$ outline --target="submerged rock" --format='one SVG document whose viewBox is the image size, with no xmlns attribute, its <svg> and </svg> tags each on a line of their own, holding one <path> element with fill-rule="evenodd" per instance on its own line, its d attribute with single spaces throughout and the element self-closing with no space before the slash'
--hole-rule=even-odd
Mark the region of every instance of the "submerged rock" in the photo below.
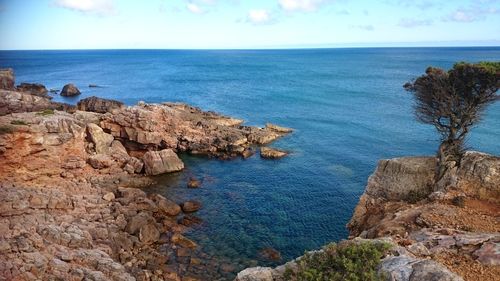
<svg viewBox="0 0 500 281">
<path fill-rule="evenodd" d="M 198 211 L 201 207 L 201 202 L 195 200 L 191 200 L 183 203 L 182 206 L 181 205 L 183 211 L 187 213 Z"/>
<path fill-rule="evenodd" d="M 63 88 L 60 94 L 61 96 L 70 97 L 78 95 L 82 94 L 81 93 L 77 87 L 73 84 L 66 84 Z"/>
<path fill-rule="evenodd" d="M 280 133 L 289 133 L 293 131 L 293 129 L 276 125 L 271 123 L 267 123 L 266 126 L 266 128 Z"/>
<path fill-rule="evenodd" d="M 284 157 L 288 155 L 288 152 L 281 150 L 271 148 L 267 147 L 262 147 L 260 151 L 260 154 L 262 158 L 272 159 L 276 159 Z"/>
<path fill-rule="evenodd" d="M 165 173 L 176 172 L 184 169 L 184 164 L 177 155 L 172 149 L 166 149 L 159 151 L 149 151 L 144 154 L 143 159 L 146 175 L 157 175 Z"/>
<path fill-rule="evenodd" d="M 197 188 L 201 187 L 201 182 L 195 178 L 190 178 L 187 184 L 187 187 L 190 188 Z"/>
</svg>

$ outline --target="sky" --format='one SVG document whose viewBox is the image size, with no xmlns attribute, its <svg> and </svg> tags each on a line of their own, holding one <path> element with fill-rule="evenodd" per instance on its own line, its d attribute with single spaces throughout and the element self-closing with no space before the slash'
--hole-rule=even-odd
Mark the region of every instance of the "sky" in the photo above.
<svg viewBox="0 0 500 281">
<path fill-rule="evenodd" d="M 0 0 L 0 50 L 77 49 L 201 49 L 357 47 L 414 46 L 500 46 L 500 0 L 453 0 L 443 1 L 421 0 L 382 0 L 378 1 L 358 0 Z"/>
</svg>

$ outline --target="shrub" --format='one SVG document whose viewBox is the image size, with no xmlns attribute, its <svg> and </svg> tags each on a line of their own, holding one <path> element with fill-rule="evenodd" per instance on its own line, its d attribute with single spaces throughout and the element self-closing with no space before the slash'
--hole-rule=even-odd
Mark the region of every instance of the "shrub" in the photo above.
<svg viewBox="0 0 500 281">
<path fill-rule="evenodd" d="M 0 128 L 0 135 L 7 134 L 14 132 L 14 128 L 11 126 L 5 125 L 1 125 Z"/>
<path fill-rule="evenodd" d="M 45 116 L 52 115 L 54 114 L 54 110 L 52 109 L 45 109 L 45 110 L 38 112 L 37 115 Z"/>
<path fill-rule="evenodd" d="M 452 204 L 461 208 L 464 208 L 465 206 L 465 196 L 457 196 L 452 199 Z"/>
<path fill-rule="evenodd" d="M 294 279 L 293 276 L 299 281 L 356 281 L 375 281 L 382 280 L 382 276 L 379 276 L 376 269 L 380 262 L 381 258 L 383 258 L 391 247 L 390 244 L 381 242 L 363 242 L 359 243 L 351 243 L 338 245 L 334 243 L 330 244 L 323 248 L 323 251 L 312 253 L 306 253 L 298 262 L 298 267 L 296 273 L 286 269 L 284 279 L 289 280 Z"/>
<path fill-rule="evenodd" d="M 10 123 L 10 124 L 15 125 L 27 125 L 27 123 L 25 121 L 21 120 L 12 120 Z"/>
</svg>

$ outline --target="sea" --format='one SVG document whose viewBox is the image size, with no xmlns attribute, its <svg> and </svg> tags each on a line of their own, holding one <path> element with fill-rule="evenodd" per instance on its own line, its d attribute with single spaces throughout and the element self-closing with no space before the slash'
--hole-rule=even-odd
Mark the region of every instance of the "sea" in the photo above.
<svg viewBox="0 0 500 281">
<path fill-rule="evenodd" d="M 202 201 L 203 208 L 195 214 L 204 222 L 190 229 L 185 235 L 198 243 L 203 251 L 220 261 L 231 265 L 233 273 L 246 267 L 275 265 L 322 246 L 348 237 L 346 226 L 370 175 L 381 158 L 435 154 L 440 138 L 432 126 L 418 123 L 414 117 L 412 96 L 403 90 L 403 84 L 423 74 L 429 65 L 448 69 L 458 62 L 500 61 L 500 47 L 469 47 L 465 48 L 371 48 L 260 50 L 95 50 L 41 51 L 0 51 L 0 67 L 13 67 L 18 82 L 35 82 L 44 84 L 49 89 L 60 89 L 67 83 L 75 83 L 83 94 L 69 98 L 54 95 L 54 100 L 74 104 L 80 99 L 91 96 L 114 99 L 133 105 L 140 101 L 154 103 L 167 101 L 182 102 L 245 120 L 248 125 L 263 126 L 268 122 L 293 128 L 295 132 L 269 145 L 291 152 L 288 157 L 277 160 L 265 160 L 256 155 L 248 159 L 219 160 L 205 157 L 180 155 L 187 167 L 183 172 L 157 177 L 157 184 L 146 191 L 160 193 L 178 202 L 192 199 Z M 471 131 L 467 142 L 468 148 L 500 155 L 500 101 L 486 109 L 483 120 Z M 275 249 L 281 253 L 282 261 L 268 261 L 259 254 L 266 248 Z M 191 176 L 202 180 L 202 188 L 189 190 L 185 184 Z M 88 84 L 97 84 L 99 88 L 89 88 Z"/>
</svg>

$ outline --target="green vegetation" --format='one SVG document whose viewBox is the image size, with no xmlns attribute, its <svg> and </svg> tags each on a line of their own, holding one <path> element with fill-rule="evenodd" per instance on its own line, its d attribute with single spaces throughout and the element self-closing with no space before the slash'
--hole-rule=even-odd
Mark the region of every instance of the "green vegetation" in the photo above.
<svg viewBox="0 0 500 281">
<path fill-rule="evenodd" d="M 27 125 L 27 123 L 25 121 L 21 120 L 12 120 L 10 123 L 10 124 L 15 125 Z"/>
<path fill-rule="evenodd" d="M 14 128 L 12 126 L 6 125 L 0 125 L 0 135 L 7 134 L 14 132 Z"/>
<path fill-rule="evenodd" d="M 37 115 L 45 116 L 52 115 L 54 114 L 54 110 L 52 109 L 46 109 L 42 111 L 37 113 Z"/>
<path fill-rule="evenodd" d="M 347 244 L 338 244 L 332 243 L 324 247 L 323 251 L 312 253 L 306 253 L 298 262 L 298 267 L 297 272 L 293 272 L 291 269 L 287 269 L 284 274 L 285 280 L 312 281 L 374 281 L 383 280 L 382 276 L 379 276 L 376 269 L 379 264 L 381 259 L 385 256 L 391 247 L 390 244 L 382 242 L 364 242 L 358 243 L 352 242 Z"/>
</svg>

